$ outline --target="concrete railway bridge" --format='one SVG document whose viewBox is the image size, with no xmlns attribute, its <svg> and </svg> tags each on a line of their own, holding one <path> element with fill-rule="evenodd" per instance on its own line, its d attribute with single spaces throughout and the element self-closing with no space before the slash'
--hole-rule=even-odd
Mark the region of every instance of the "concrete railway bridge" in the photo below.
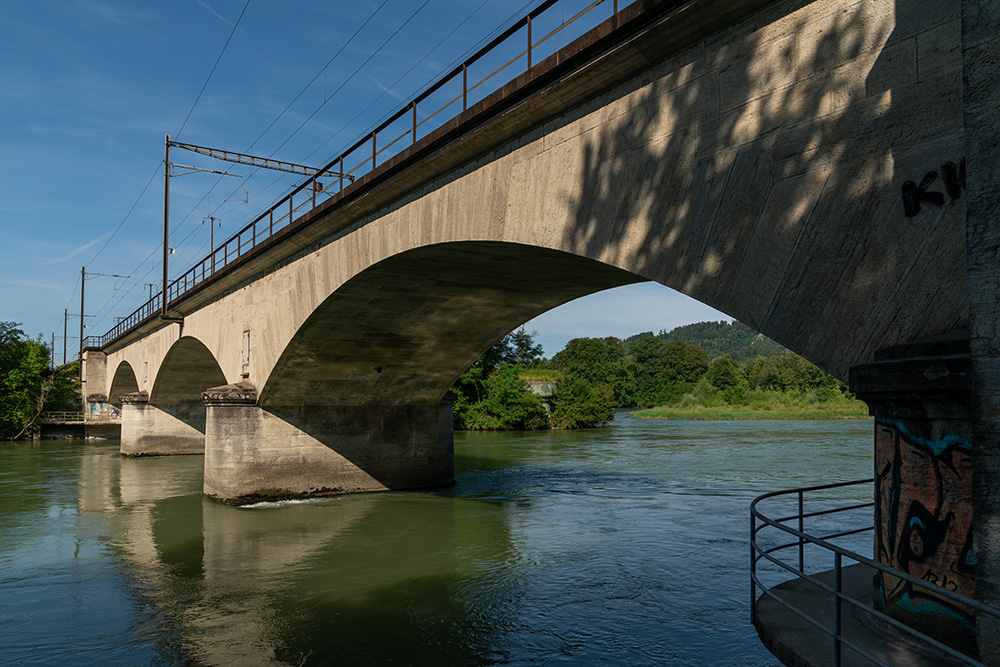
<svg viewBox="0 0 1000 667">
<path fill-rule="evenodd" d="M 849 382 L 874 412 L 879 560 L 896 564 L 905 548 L 900 530 L 915 502 L 936 519 L 935 545 L 921 556 L 927 567 L 954 574 L 958 589 L 996 602 L 999 570 L 1000 398 L 998 159 L 1000 5 L 988 0 L 639 0 L 466 109 L 426 137 L 411 133 L 406 149 L 385 160 L 372 138 L 370 171 L 329 197 L 308 185 L 256 222 L 248 242 L 235 238 L 171 285 L 163 314 L 149 307 L 85 349 L 85 391 L 91 403 L 123 403 L 121 452 L 133 455 L 205 453 L 204 493 L 221 501 L 445 485 L 453 481 L 450 384 L 491 344 L 526 320 L 574 298 L 627 283 L 657 281 L 734 316 Z"/>
</svg>

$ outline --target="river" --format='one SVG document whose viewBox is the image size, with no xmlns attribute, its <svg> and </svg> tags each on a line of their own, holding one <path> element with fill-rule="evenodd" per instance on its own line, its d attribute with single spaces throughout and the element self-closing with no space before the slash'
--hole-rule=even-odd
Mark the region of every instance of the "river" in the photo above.
<svg viewBox="0 0 1000 667">
<path fill-rule="evenodd" d="M 233 508 L 202 498 L 202 457 L 121 458 L 117 441 L 51 441 L 0 444 L 0 664 L 5 665 L 663 665 L 757 666 L 778 664 L 757 640 L 748 615 L 748 504 L 753 497 L 769 490 L 870 477 L 872 467 L 872 426 L 870 421 L 656 422 L 620 413 L 613 424 L 600 429 L 564 432 L 456 434 L 456 486 L 436 491 L 371 494 Z"/>
</svg>

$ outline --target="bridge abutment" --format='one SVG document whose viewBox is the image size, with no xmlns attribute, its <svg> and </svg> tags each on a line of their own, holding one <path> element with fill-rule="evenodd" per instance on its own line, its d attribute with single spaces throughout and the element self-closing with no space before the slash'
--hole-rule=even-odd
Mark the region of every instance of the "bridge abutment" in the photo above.
<svg viewBox="0 0 1000 667">
<path fill-rule="evenodd" d="M 122 409 L 120 453 L 130 456 L 145 456 L 205 454 L 205 434 L 198 426 L 204 427 L 204 418 L 200 404 L 163 407 L 150 404 L 148 393 L 144 391 L 121 395 Z"/>
<path fill-rule="evenodd" d="M 333 495 L 345 493 L 438 487 L 454 482 L 452 404 L 396 406 L 276 407 L 262 408 L 256 404 L 257 392 L 248 382 L 210 389 L 202 394 L 207 410 L 204 494 L 222 502 L 237 504 L 266 499 Z"/>
</svg>

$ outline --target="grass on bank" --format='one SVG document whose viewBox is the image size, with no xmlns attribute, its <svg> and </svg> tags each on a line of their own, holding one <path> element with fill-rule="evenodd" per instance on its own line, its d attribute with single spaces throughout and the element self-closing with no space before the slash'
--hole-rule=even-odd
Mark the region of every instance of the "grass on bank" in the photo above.
<svg viewBox="0 0 1000 667">
<path fill-rule="evenodd" d="M 758 409 L 753 409 L 742 406 L 720 406 L 708 407 L 702 406 L 687 408 L 676 406 L 663 406 L 655 408 L 631 412 L 634 416 L 646 419 L 673 420 L 777 420 L 781 419 L 804 420 L 855 419 L 869 418 L 866 405 L 860 408 L 840 406 L 829 408 Z"/>
<path fill-rule="evenodd" d="M 868 418 L 868 406 L 851 395 L 844 395 L 839 392 L 828 392 L 822 396 L 813 391 L 805 393 L 767 391 L 757 390 L 743 393 L 741 400 L 728 403 L 722 400 L 719 394 L 686 394 L 678 405 L 668 405 L 632 412 L 634 416 L 647 419 L 678 420 L 762 420 L 785 419 L 805 420 L 858 419 Z"/>
</svg>

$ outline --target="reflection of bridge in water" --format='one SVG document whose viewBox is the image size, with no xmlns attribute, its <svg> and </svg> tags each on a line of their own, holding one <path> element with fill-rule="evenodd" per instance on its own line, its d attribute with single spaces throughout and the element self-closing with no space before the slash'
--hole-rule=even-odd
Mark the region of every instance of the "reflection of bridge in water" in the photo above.
<svg viewBox="0 0 1000 667">
<path fill-rule="evenodd" d="M 211 502 L 200 495 L 195 458 L 130 459 L 110 463 L 104 455 L 86 460 L 81 472 L 80 513 L 105 516 L 117 556 L 128 566 L 129 588 L 145 606 L 158 611 L 154 634 L 178 635 L 184 659 L 207 665 L 253 665 L 300 664 L 309 656 L 287 653 L 309 644 L 317 657 L 337 655 L 351 665 L 371 660 L 371 656 L 353 656 L 342 652 L 414 645 L 423 664 L 443 664 L 464 653 L 474 663 L 477 651 L 490 642 L 490 622 L 481 609 L 471 618 L 459 591 L 435 593 L 435 608 L 420 610 L 420 597 L 436 578 L 442 587 L 461 570 L 478 577 L 475 558 L 486 557 L 481 546 L 471 550 L 469 563 L 455 563 L 455 554 L 465 553 L 462 540 L 477 537 L 484 531 L 496 536 L 507 534 L 502 507 L 478 502 L 474 525 L 465 525 L 455 512 L 456 499 L 430 496 L 400 497 L 357 495 L 322 502 L 273 504 L 255 508 L 237 508 Z M 430 614 L 447 628 L 421 628 L 421 613 Z M 415 641 L 414 636 L 431 632 L 440 636 L 438 643 Z M 391 534 L 393 549 L 384 548 Z M 506 560 L 503 554 L 492 554 L 493 559 Z"/>
<path fill-rule="evenodd" d="M 957 589 L 988 601 L 1000 600 L 994 490 L 1000 485 L 1000 468 L 994 460 L 1000 410 L 996 362 L 1000 265 L 995 261 L 998 176 L 995 71 L 1000 8 L 985 0 L 699 0 L 684 3 L 647 0 L 619 7 L 599 25 L 549 56 L 514 48 L 524 71 L 488 95 L 467 83 L 479 61 L 467 62 L 429 96 L 420 96 L 326 169 L 355 169 L 353 182 L 317 188 L 314 177 L 169 286 L 157 312 L 155 300 L 85 351 L 85 380 L 91 402 L 123 401 L 122 452 L 129 454 L 205 453 L 205 493 L 225 501 L 449 484 L 453 476 L 449 386 L 491 343 L 529 318 L 578 296 L 642 280 L 656 280 L 732 315 L 841 377 L 868 402 L 876 416 L 878 559 L 916 576 L 948 572 Z M 464 110 L 426 135 L 412 125 L 415 109 L 451 84 Z M 978 636 L 985 656 L 1000 655 L 994 625 L 966 617 L 965 633 Z M 535 49 L 534 12 L 505 36 Z M 906 617 L 933 629 L 939 614 L 930 606 Z"/>
</svg>

